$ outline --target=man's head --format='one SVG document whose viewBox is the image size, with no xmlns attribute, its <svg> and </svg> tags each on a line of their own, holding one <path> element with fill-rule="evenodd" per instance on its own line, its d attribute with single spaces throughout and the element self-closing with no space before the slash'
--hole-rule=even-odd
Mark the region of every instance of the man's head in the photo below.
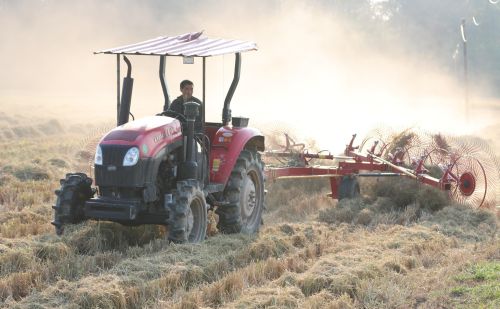
<svg viewBox="0 0 500 309">
<path fill-rule="evenodd" d="M 183 80 L 180 84 L 180 88 L 184 101 L 185 101 L 191 98 L 193 94 L 193 82 L 189 80 Z"/>
</svg>

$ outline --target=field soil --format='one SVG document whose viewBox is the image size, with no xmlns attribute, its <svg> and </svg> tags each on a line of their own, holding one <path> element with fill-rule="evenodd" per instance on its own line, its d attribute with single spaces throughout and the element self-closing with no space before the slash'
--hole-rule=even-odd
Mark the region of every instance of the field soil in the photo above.
<svg viewBox="0 0 500 309">
<path fill-rule="evenodd" d="M 80 125 L 67 125 L 56 120 L 25 123 L 2 115 L 0 122 L 0 145 L 3 153 L 0 159 L 0 306 L 6 308 L 500 308 L 500 266 L 499 217 L 495 209 L 481 210 L 454 204 L 443 193 L 413 182 L 373 180 L 361 182 L 362 198 L 338 202 L 326 197 L 328 184 L 321 180 L 279 181 L 267 184 L 266 208 L 263 227 L 257 235 L 223 235 L 216 233 L 201 244 L 171 244 L 165 238 L 165 229 L 159 226 L 125 227 L 118 224 L 103 222 L 89 222 L 67 227 L 62 237 L 56 236 L 52 224 L 52 206 L 55 202 L 54 191 L 66 172 L 79 171 L 89 173 L 96 142 L 109 125 L 90 128 Z M 210 214 L 211 220 L 217 220 L 216 215 Z"/>
</svg>

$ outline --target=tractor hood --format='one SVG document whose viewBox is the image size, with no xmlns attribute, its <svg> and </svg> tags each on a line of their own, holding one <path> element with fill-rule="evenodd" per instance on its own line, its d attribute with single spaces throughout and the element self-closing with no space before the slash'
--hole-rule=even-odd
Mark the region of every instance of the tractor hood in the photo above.
<svg viewBox="0 0 500 309">
<path fill-rule="evenodd" d="M 129 122 L 114 129 L 102 138 L 100 145 L 125 145 L 136 146 L 140 148 L 141 157 L 153 157 L 160 150 L 166 146 L 182 139 L 182 131 L 180 122 L 174 118 L 162 116 L 150 116 Z"/>
</svg>

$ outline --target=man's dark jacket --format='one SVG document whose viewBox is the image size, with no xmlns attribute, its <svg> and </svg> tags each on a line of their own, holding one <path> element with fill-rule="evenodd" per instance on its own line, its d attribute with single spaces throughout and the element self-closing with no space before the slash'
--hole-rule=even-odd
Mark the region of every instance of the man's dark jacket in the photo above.
<svg viewBox="0 0 500 309">
<path fill-rule="evenodd" d="M 168 109 L 181 114 L 184 115 L 184 99 L 182 95 L 178 97 L 173 101 Z M 202 102 L 197 98 L 193 96 L 185 102 L 195 102 L 200 104 L 199 113 L 197 117 L 196 118 L 195 123 L 201 125 L 201 108 Z M 164 109 L 165 111 L 165 106 Z"/>
</svg>

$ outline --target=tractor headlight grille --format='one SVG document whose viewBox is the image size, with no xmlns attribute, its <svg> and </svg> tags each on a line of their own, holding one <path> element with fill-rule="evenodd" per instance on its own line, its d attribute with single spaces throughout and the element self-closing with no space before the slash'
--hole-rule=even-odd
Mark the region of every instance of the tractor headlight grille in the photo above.
<svg viewBox="0 0 500 309">
<path fill-rule="evenodd" d="M 108 166 L 109 165 L 113 165 L 117 167 L 122 166 L 124 159 L 125 156 L 130 147 L 129 145 L 101 145 L 102 153 L 102 165 Z"/>
</svg>

